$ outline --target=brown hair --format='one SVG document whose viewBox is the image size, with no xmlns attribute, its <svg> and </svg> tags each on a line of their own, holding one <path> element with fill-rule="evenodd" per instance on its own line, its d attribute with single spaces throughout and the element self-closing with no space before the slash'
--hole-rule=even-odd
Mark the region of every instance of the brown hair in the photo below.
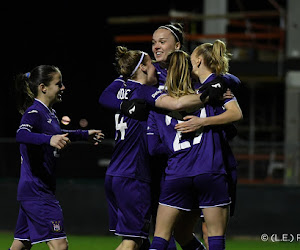
<svg viewBox="0 0 300 250">
<path fill-rule="evenodd" d="M 136 72 L 132 75 L 132 73 L 140 60 L 142 55 L 142 51 L 136 50 L 129 50 L 125 47 L 121 46 L 117 46 L 116 49 L 115 59 L 116 61 L 116 68 L 119 74 L 122 75 L 125 80 L 126 80 L 135 76 Z M 144 65 L 145 61 L 144 63 L 145 57 L 142 62 Z"/>
<path fill-rule="evenodd" d="M 15 79 L 15 89 L 17 104 L 17 109 L 22 115 L 30 105 L 31 106 L 33 102 L 35 97 L 37 97 L 38 93 L 38 86 L 42 83 L 48 86 L 52 80 L 55 73 L 60 72 L 59 68 L 55 66 L 51 65 L 41 65 L 36 67 L 31 71 L 24 74 L 22 73 L 18 74 Z"/>
<path fill-rule="evenodd" d="M 165 85 L 167 89 L 168 94 L 172 97 L 178 97 L 189 94 L 194 94 L 195 92 L 192 87 L 191 74 L 191 69 L 192 69 L 190 61 L 190 56 L 185 52 L 181 50 L 176 50 L 170 53 L 167 60 L 168 64 L 169 64 L 167 76 Z"/>
<path fill-rule="evenodd" d="M 202 44 L 195 48 L 194 52 L 197 57 L 202 56 L 204 60 L 204 64 L 214 73 L 218 75 L 227 73 L 229 70 L 229 62 L 231 54 L 228 52 L 225 43 L 220 40 L 216 40 L 213 44 L 209 43 L 206 43 Z"/>
</svg>

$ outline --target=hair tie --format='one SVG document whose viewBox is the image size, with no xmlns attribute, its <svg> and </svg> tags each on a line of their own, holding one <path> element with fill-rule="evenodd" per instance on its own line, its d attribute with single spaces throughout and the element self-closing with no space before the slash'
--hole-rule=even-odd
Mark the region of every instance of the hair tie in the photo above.
<svg viewBox="0 0 300 250">
<path fill-rule="evenodd" d="M 28 78 L 30 77 L 30 72 L 26 72 L 28 73 L 25 73 L 25 77 Z"/>
<path fill-rule="evenodd" d="M 142 54 L 140 59 L 134 70 L 132 72 L 130 76 L 131 78 L 137 70 L 140 65 L 142 62 L 146 53 L 145 52 L 141 52 Z"/>
</svg>

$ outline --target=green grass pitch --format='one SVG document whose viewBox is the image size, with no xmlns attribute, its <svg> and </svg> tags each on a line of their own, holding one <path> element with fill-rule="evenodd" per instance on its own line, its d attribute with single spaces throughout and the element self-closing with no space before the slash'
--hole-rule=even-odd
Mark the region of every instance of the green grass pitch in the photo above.
<svg viewBox="0 0 300 250">
<path fill-rule="evenodd" d="M 112 250 L 116 248 L 120 242 L 120 238 L 111 236 L 86 236 L 68 235 L 69 247 L 70 250 Z M 293 250 L 300 249 L 300 242 L 289 243 L 287 242 L 263 242 L 259 240 L 241 239 L 228 239 L 226 242 L 226 249 L 231 250 L 252 250 L 256 249 L 269 250 Z M 8 233 L 0 232 L 0 249 L 5 250 L 9 248 L 12 242 L 13 238 L 13 233 Z M 48 250 L 47 244 L 41 243 L 32 247 L 32 250 Z M 182 248 L 178 247 L 178 250 Z"/>
</svg>

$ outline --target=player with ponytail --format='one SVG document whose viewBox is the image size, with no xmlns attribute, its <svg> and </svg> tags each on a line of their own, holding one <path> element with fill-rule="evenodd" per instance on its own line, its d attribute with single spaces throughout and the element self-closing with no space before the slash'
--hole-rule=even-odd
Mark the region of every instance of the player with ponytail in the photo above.
<svg viewBox="0 0 300 250">
<path fill-rule="evenodd" d="M 20 204 L 19 214 L 15 231 L 14 240 L 10 249 L 17 250 L 31 249 L 32 245 L 42 242 L 47 242 L 49 249 L 57 250 L 64 250 L 68 249 L 68 244 L 64 227 L 64 220 L 61 208 L 55 195 L 56 187 L 56 172 L 57 160 L 62 150 L 70 144 L 71 140 L 89 140 L 97 145 L 104 136 L 100 130 L 72 130 L 67 131 L 61 130 L 53 105 L 62 101 L 62 97 L 65 87 L 62 82 L 62 75 L 60 71 L 57 67 L 49 65 L 40 65 L 27 73 L 17 75 L 15 83 L 17 99 L 17 106 L 22 116 L 19 128 L 16 135 L 16 141 L 20 144 L 21 164 L 21 169 L 20 178 L 18 186 L 17 199 Z"/>
</svg>

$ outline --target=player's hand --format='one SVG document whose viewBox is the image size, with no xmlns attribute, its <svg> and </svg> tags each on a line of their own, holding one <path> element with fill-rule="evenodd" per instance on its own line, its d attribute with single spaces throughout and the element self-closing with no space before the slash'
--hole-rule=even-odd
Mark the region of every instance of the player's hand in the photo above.
<svg viewBox="0 0 300 250">
<path fill-rule="evenodd" d="M 141 99 L 134 99 L 130 100 L 124 100 L 121 104 L 120 108 L 122 113 L 131 118 L 142 121 L 147 120 L 149 111 L 149 109 L 145 100 Z"/>
<path fill-rule="evenodd" d="M 230 99 L 234 98 L 234 95 L 228 87 L 226 91 L 223 95 L 223 99 Z"/>
<path fill-rule="evenodd" d="M 70 139 L 66 136 L 68 136 L 68 133 L 64 134 L 53 135 L 50 140 L 50 144 L 51 146 L 56 148 L 58 149 L 62 149 L 66 147 L 69 143 L 71 143 Z"/>
<path fill-rule="evenodd" d="M 201 118 L 197 116 L 190 115 L 183 117 L 184 122 L 179 123 L 175 125 L 175 129 L 180 132 L 185 133 L 193 132 L 199 129 L 205 125 L 204 123 L 205 119 L 206 118 Z"/>
<path fill-rule="evenodd" d="M 214 105 L 218 105 L 223 98 L 223 95 L 226 91 L 225 85 L 224 85 L 222 77 L 218 76 L 213 80 L 212 81 L 207 83 L 200 87 L 199 91 L 201 92 L 200 98 L 203 103 L 207 101 L 207 97 L 209 97 L 208 102 L 209 104 Z"/>
<path fill-rule="evenodd" d="M 89 137 L 89 141 L 95 145 L 97 145 L 102 142 L 103 138 L 104 140 L 104 135 L 101 130 L 96 130 L 90 129 L 92 130 L 88 130 Z"/>
</svg>

